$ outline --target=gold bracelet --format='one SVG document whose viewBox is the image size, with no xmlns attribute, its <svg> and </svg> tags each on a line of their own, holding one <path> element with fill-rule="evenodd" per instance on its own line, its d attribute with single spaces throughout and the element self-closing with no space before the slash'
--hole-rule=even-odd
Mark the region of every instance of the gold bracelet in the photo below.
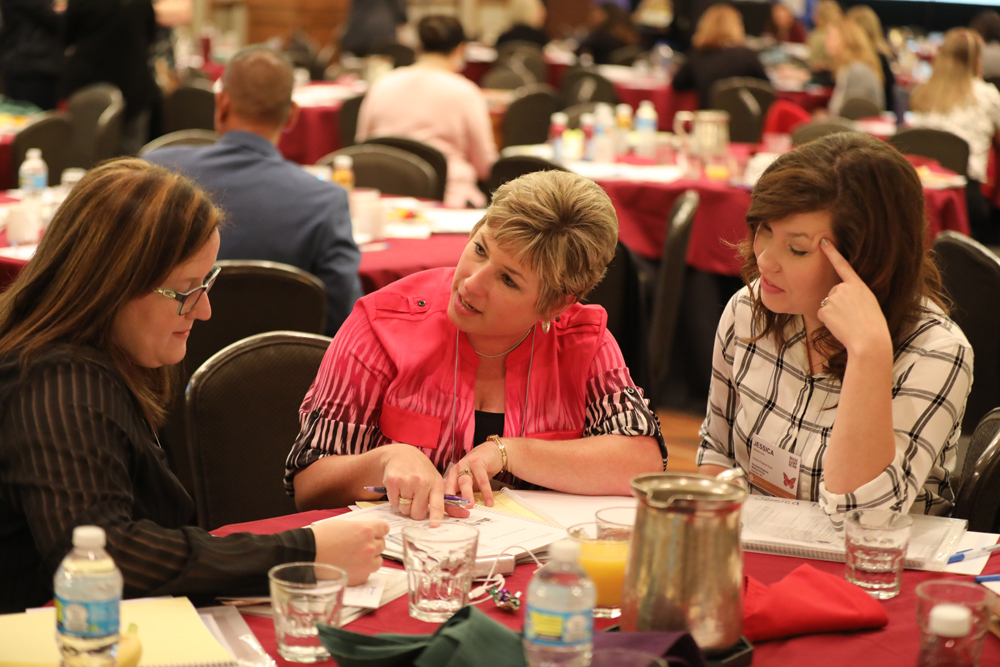
<svg viewBox="0 0 1000 667">
<path fill-rule="evenodd" d="M 508 457 L 504 443 L 503 443 L 498 435 L 491 435 L 487 438 L 496 445 L 502 457 L 502 466 L 498 476 L 508 472 Z"/>
</svg>

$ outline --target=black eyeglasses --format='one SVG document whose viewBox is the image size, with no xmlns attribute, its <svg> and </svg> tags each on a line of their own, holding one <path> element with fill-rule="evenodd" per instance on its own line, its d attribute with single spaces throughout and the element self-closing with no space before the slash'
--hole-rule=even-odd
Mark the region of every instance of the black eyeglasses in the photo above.
<svg viewBox="0 0 1000 667">
<path fill-rule="evenodd" d="M 220 266 L 213 266 L 202 285 L 187 292 L 178 292 L 164 288 L 156 288 L 152 290 L 155 293 L 177 301 L 179 302 L 178 309 L 178 315 L 184 315 L 192 311 L 203 294 L 207 293 L 210 290 L 221 270 Z"/>
</svg>

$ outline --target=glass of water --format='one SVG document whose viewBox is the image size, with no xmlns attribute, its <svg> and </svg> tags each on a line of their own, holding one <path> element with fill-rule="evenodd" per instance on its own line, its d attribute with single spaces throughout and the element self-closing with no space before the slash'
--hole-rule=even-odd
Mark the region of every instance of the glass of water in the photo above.
<svg viewBox="0 0 1000 667">
<path fill-rule="evenodd" d="M 347 574 L 343 569 L 320 563 L 294 562 L 273 567 L 269 572 L 270 593 L 278 652 L 284 659 L 295 662 L 312 663 L 330 659 L 330 654 L 319 640 L 317 623 L 339 626 L 344 591 L 347 581 Z"/>
<path fill-rule="evenodd" d="M 473 577 L 479 533 L 477 528 L 463 523 L 446 521 L 434 528 L 425 523 L 408 525 L 402 530 L 403 542 L 404 564 L 408 579 L 409 595 L 409 612 L 411 617 L 430 622 L 444 622 L 467 603 Z"/>
<path fill-rule="evenodd" d="M 845 524 L 846 552 L 846 579 L 864 590 L 877 599 L 884 600 L 895 597 L 900 591 L 902 575 L 913 520 L 906 515 L 886 510 L 855 510 L 847 514 Z"/>
</svg>

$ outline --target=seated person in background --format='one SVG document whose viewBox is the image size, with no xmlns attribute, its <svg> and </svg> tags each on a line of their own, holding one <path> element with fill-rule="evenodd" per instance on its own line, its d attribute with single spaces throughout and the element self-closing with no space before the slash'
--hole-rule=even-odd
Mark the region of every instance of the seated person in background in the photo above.
<svg viewBox="0 0 1000 667">
<path fill-rule="evenodd" d="M 451 207 L 484 206 L 487 198 L 477 185 L 477 180 L 487 178 L 497 155 L 490 116 L 482 91 L 472 82 L 457 72 L 462 68 L 465 36 L 462 26 L 455 17 L 435 15 L 423 18 L 417 26 L 423 50 L 414 66 L 398 68 L 378 79 L 366 94 L 359 113 L 356 135 L 358 143 L 379 136 L 403 137 L 428 144 L 443 152 L 448 162 L 445 204 Z"/>
<path fill-rule="evenodd" d="M 835 0 L 821 0 L 815 6 L 813 13 L 814 30 L 810 33 L 807 43 L 809 50 L 809 64 L 813 71 L 813 82 L 822 85 L 832 85 L 833 81 L 830 72 L 833 67 L 831 56 L 827 52 L 825 44 L 826 32 L 829 26 L 842 20 L 843 14 L 841 7 Z"/>
<path fill-rule="evenodd" d="M 634 45 L 640 43 L 640 37 L 632 23 L 630 14 L 619 6 L 610 2 L 605 2 L 592 7 L 590 19 L 591 31 L 581 42 L 577 50 L 578 55 L 589 54 L 592 58 L 594 64 L 611 64 L 611 54 L 623 47 Z"/>
<path fill-rule="evenodd" d="M 710 7 L 702 16 L 692 39 L 693 48 L 687 55 L 687 60 L 677 72 L 673 80 L 673 89 L 678 90 L 698 90 L 700 109 L 711 108 L 711 88 L 718 81 L 732 77 L 750 77 L 768 81 L 768 76 L 756 53 L 744 45 L 745 33 L 741 15 L 732 5 L 721 4 Z"/>
<path fill-rule="evenodd" d="M 743 244 L 745 287 L 731 299 L 718 326 L 707 415 L 699 433 L 702 439 L 697 458 L 701 472 L 712 475 L 736 465 L 749 472 L 751 452 L 758 457 L 756 442 L 782 454 L 773 464 L 786 468 L 790 496 L 818 502 L 839 523 L 841 513 L 856 508 L 880 508 L 906 513 L 948 515 L 954 500 L 955 449 L 973 373 L 973 352 L 964 335 L 943 310 L 940 277 L 928 253 L 922 187 L 914 166 L 885 142 L 861 133 L 840 133 L 805 144 L 775 160 L 756 184 L 747 216 L 749 237 Z"/>
<path fill-rule="evenodd" d="M 807 33 L 804 26 L 786 5 L 779 1 L 773 4 L 771 10 L 771 16 L 765 28 L 764 34 L 773 37 L 776 41 L 805 44 L 807 40 Z"/>
<path fill-rule="evenodd" d="M 982 63 L 982 38 L 974 31 L 957 27 L 948 32 L 934 62 L 933 72 L 929 80 L 915 89 L 911 96 L 912 126 L 930 128 L 949 132 L 965 140 L 969 146 L 969 154 L 966 192 L 967 206 L 973 236 L 984 243 L 995 243 L 1000 238 L 990 221 L 989 205 L 979 185 L 987 180 L 987 169 L 991 145 L 1000 149 L 1000 90 L 980 78 Z"/>
<path fill-rule="evenodd" d="M 578 303 L 602 278 L 617 244 L 617 219 L 608 195 L 594 182 L 567 172 L 546 171 L 526 175 L 500 186 L 484 219 L 475 227 L 457 268 L 432 270 L 406 277 L 362 299 L 331 345 L 300 410 L 301 431 L 287 459 L 285 485 L 301 509 L 339 506 L 380 497 L 361 488 L 366 485 L 385 486 L 390 503 L 415 518 L 442 519 L 444 492 L 470 498 L 475 490 L 482 491 L 486 505 L 492 505 L 491 480 L 517 486 L 534 485 L 575 494 L 629 494 L 629 481 L 638 474 L 664 470 L 667 454 L 658 421 L 633 383 L 616 342 L 606 328 L 607 315 L 602 308 Z M 466 509 L 448 505 L 449 515 L 466 516 Z"/>
<path fill-rule="evenodd" d="M 895 111 L 895 93 L 896 81 L 891 66 L 892 52 L 885 38 L 880 19 L 871 7 L 864 5 L 857 5 L 848 10 L 846 17 L 856 22 L 864 31 L 874 49 L 880 64 L 883 81 L 884 96 L 886 109 L 890 111 Z"/>
<path fill-rule="evenodd" d="M 496 39 L 496 47 L 500 46 L 507 42 L 521 41 L 534 43 L 543 48 L 550 41 L 544 28 L 547 14 L 544 4 L 539 0 L 511 0 L 508 4 L 508 14 L 512 26 Z"/>
<path fill-rule="evenodd" d="M 357 56 L 366 56 L 372 49 L 398 43 L 397 31 L 399 27 L 407 24 L 407 15 L 406 0 L 352 0 L 350 10 L 343 33 L 339 40 L 340 52 L 350 52 Z"/>
<path fill-rule="evenodd" d="M 315 560 L 343 567 L 357 584 L 380 566 L 385 523 L 326 525 L 263 536 L 244 533 L 218 538 L 193 525 L 195 504 L 169 469 L 154 434 L 163 423 L 173 387 L 172 366 L 182 361 L 193 323 L 211 317 L 208 292 L 215 277 L 220 215 L 204 193 L 183 178 L 139 160 L 118 160 L 89 171 L 56 213 L 31 261 L 0 299 L 0 561 L 6 565 L 0 611 L 13 612 L 51 600 L 53 574 L 72 545 L 73 528 L 85 524 L 100 525 L 107 533 L 107 549 L 124 575 L 124 596 L 213 595 L 266 588 L 268 568 L 288 561 Z"/>
<path fill-rule="evenodd" d="M 848 18 L 827 27 L 825 40 L 827 52 L 832 59 L 835 83 L 834 90 L 828 106 L 828 112 L 834 116 L 839 116 L 844 103 L 850 99 L 864 99 L 873 103 L 881 110 L 885 109 L 885 89 L 883 84 L 881 67 L 872 45 L 864 31 L 857 23 Z"/>
<path fill-rule="evenodd" d="M 223 90 L 216 94 L 215 124 L 219 139 L 213 146 L 181 146 L 158 149 L 146 155 L 145 159 L 185 175 L 211 194 L 231 223 L 220 245 L 219 258 L 237 260 L 265 260 L 285 263 L 312 273 L 324 283 L 327 295 L 326 333 L 332 336 L 350 312 L 361 291 L 358 269 L 361 254 L 353 240 L 346 190 L 335 184 L 322 182 L 282 156 L 276 147 L 283 130 L 295 123 L 299 110 L 291 98 L 294 80 L 291 64 L 285 56 L 265 46 L 250 46 L 233 55 L 222 78 Z"/>
<path fill-rule="evenodd" d="M 977 15 L 973 20 L 970 27 L 981 35 L 984 41 L 983 56 L 983 70 L 981 75 L 984 79 L 1000 77 L 1000 12 L 993 10 L 985 10 Z"/>
</svg>

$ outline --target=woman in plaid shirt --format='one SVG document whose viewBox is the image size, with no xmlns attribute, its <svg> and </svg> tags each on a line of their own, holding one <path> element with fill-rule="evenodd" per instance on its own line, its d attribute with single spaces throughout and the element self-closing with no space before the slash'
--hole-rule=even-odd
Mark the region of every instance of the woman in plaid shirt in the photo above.
<svg viewBox="0 0 1000 667">
<path fill-rule="evenodd" d="M 903 512 L 948 514 L 954 499 L 951 477 L 956 465 L 955 447 L 972 379 L 973 351 L 959 327 L 947 317 L 939 274 L 928 254 L 922 188 L 915 170 L 903 156 L 880 140 L 858 133 L 842 133 L 809 143 L 779 158 L 758 181 L 747 217 L 749 238 L 743 245 L 745 288 L 732 297 L 719 323 L 707 415 L 702 427 L 698 461 L 702 472 L 713 474 L 736 465 L 751 472 L 751 459 L 764 451 L 781 451 L 776 460 L 793 472 L 784 475 L 782 492 L 818 502 L 834 517 L 855 508 L 883 508 Z"/>
</svg>

